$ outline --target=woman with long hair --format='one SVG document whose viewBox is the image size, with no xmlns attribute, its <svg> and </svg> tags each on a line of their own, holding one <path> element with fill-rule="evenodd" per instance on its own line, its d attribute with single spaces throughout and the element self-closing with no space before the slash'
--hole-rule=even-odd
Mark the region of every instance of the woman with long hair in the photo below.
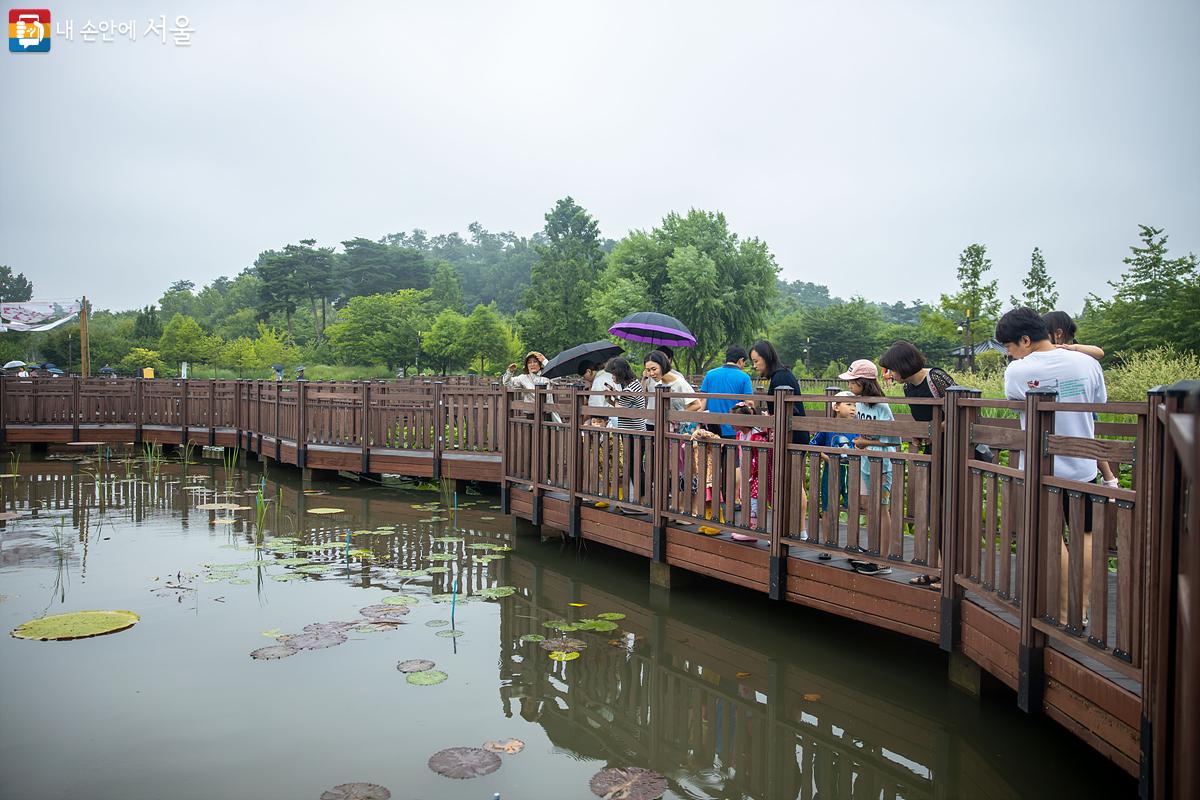
<svg viewBox="0 0 1200 800">
<path fill-rule="evenodd" d="M 772 399 L 767 402 L 767 414 L 774 414 L 775 409 L 773 400 L 777 388 L 790 388 L 794 396 L 798 396 L 803 392 L 792 370 L 783 364 L 774 346 L 768 340 L 759 340 L 752 345 L 749 355 L 752 365 L 760 377 L 769 379 L 767 390 L 767 396 Z M 808 533 L 805 527 L 807 519 L 807 494 L 804 488 L 805 482 L 801 480 L 799 516 L 801 529 L 799 536 L 801 540 L 808 540 Z M 791 434 L 792 444 L 803 444 L 806 440 L 806 434 L 801 430 L 793 430 Z M 803 402 L 792 403 L 792 417 L 805 417 Z"/>
</svg>

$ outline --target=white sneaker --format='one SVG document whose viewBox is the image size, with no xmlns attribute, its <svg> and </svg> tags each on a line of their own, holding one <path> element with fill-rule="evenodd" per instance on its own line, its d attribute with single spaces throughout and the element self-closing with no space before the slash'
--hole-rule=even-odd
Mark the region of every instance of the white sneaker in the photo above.
<svg viewBox="0 0 1200 800">
<path fill-rule="evenodd" d="M 799 537 L 801 541 L 806 541 L 810 538 L 806 530 L 802 530 Z"/>
</svg>

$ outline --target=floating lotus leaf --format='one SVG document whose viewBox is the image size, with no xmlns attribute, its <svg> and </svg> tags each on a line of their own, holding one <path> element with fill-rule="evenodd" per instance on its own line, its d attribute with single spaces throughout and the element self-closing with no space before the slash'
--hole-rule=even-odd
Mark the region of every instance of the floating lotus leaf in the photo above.
<svg viewBox="0 0 1200 800">
<path fill-rule="evenodd" d="M 327 564 L 306 564 L 295 568 L 296 572 L 307 574 L 322 574 L 331 571 L 333 567 Z"/>
<path fill-rule="evenodd" d="M 272 563 L 285 566 L 298 566 L 311 563 L 309 559 L 302 557 L 289 557 L 276 560 Z"/>
<path fill-rule="evenodd" d="M 225 572 L 236 572 L 240 570 L 249 568 L 252 565 L 244 562 L 236 564 L 204 564 L 203 566 L 212 573 Z"/>
<path fill-rule="evenodd" d="M 338 785 L 324 792 L 319 800 L 389 800 L 391 793 L 387 788 L 376 784 L 360 782 Z"/>
<path fill-rule="evenodd" d="M 294 553 L 297 549 L 297 545 L 288 543 L 283 543 L 285 544 L 271 545 L 270 548 L 274 553 L 283 554 Z"/>
<path fill-rule="evenodd" d="M 548 639 L 541 642 L 540 647 L 545 650 L 554 651 L 577 652 L 587 648 L 587 644 L 583 640 L 567 637 L 559 637 L 552 639 Z"/>
<path fill-rule="evenodd" d="M 545 641 L 545 637 L 539 634 L 527 634 L 520 637 L 519 641 L 528 643 L 533 642 L 541 642 Z"/>
<path fill-rule="evenodd" d="M 353 549 L 348 551 L 348 556 L 358 558 L 370 560 L 374 558 L 374 553 L 367 549 Z"/>
<path fill-rule="evenodd" d="M 397 665 L 397 670 L 403 673 L 410 673 L 427 671 L 433 669 L 436 665 L 434 661 L 426 659 L 410 659 L 401 661 Z"/>
<path fill-rule="evenodd" d="M 353 531 L 352 536 L 374 535 L 374 531 L 366 529 L 361 529 L 359 530 Z"/>
<path fill-rule="evenodd" d="M 311 623 L 304 626 L 303 630 L 307 633 L 317 633 L 330 632 L 339 633 L 344 630 L 355 626 L 361 624 L 361 620 L 354 620 L 343 622 L 325 622 Z"/>
<path fill-rule="evenodd" d="M 516 587 L 510 586 L 499 586 L 478 590 L 477 595 L 487 599 L 499 599 L 513 595 L 516 591 Z"/>
<path fill-rule="evenodd" d="M 345 635 L 339 631 L 325 630 L 317 632 L 304 633 L 288 637 L 286 641 L 286 646 L 296 649 L 324 649 L 342 644 L 347 640 Z"/>
<path fill-rule="evenodd" d="M 427 569 L 399 569 L 394 571 L 395 577 L 404 578 L 426 577 L 429 573 Z"/>
<path fill-rule="evenodd" d="M 47 616 L 25 622 L 12 631 L 11 635 L 16 638 L 46 641 L 53 640 L 70 640 L 93 637 L 117 632 L 130 628 L 140 619 L 137 614 L 126 610 L 90 610 L 70 613 Z"/>
<path fill-rule="evenodd" d="M 269 537 L 265 543 L 269 546 L 273 546 L 281 544 L 296 544 L 299 540 L 295 537 Z"/>
<path fill-rule="evenodd" d="M 244 578 L 231 578 L 228 582 L 234 585 L 248 585 L 252 582 L 248 579 Z"/>
<path fill-rule="evenodd" d="M 496 546 L 490 543 L 474 543 L 465 546 L 469 549 L 476 550 L 491 550 Z"/>
<path fill-rule="evenodd" d="M 575 623 L 571 623 L 560 620 L 556 620 L 553 625 L 546 623 L 544 626 L 563 632 L 571 632 L 579 630 L 580 626 Z"/>
<path fill-rule="evenodd" d="M 506 557 L 504 555 L 494 554 L 489 554 L 487 555 L 479 556 L 475 557 L 475 561 L 486 564 Z"/>
<path fill-rule="evenodd" d="M 335 543 L 330 543 L 328 544 L 312 544 L 295 546 L 294 550 L 301 552 L 317 552 L 333 548 L 339 546 Z"/>
<path fill-rule="evenodd" d="M 597 633 L 610 632 L 615 630 L 619 627 L 615 623 L 603 620 L 597 620 L 589 625 L 586 629 Z"/>
<path fill-rule="evenodd" d="M 593 794 L 606 800 L 657 800 L 667 791 L 667 780 L 663 775 L 643 768 L 632 767 L 630 768 L 609 768 L 596 773 L 588 784 Z"/>
<path fill-rule="evenodd" d="M 432 566 L 423 570 L 428 574 L 444 574 L 448 572 L 449 568 L 445 566 Z"/>
<path fill-rule="evenodd" d="M 449 593 L 443 594 L 432 595 L 430 599 L 435 603 L 451 603 L 454 595 Z M 457 604 L 465 604 L 469 602 L 473 602 L 475 598 L 469 595 L 457 594 Z"/>
<path fill-rule="evenodd" d="M 288 657 L 294 655 L 298 652 L 297 648 L 289 644 L 276 644 L 257 649 L 251 653 L 251 657 L 256 660 L 273 660 Z"/>
<path fill-rule="evenodd" d="M 316 515 L 329 515 L 345 513 L 345 510 L 340 508 L 324 507 L 319 508 L 308 509 L 306 513 Z"/>
<path fill-rule="evenodd" d="M 205 503 L 196 506 L 197 510 L 206 510 L 221 511 L 238 510 L 240 506 L 234 503 Z"/>
<path fill-rule="evenodd" d="M 411 609 L 405 605 L 377 604 L 360 609 L 360 613 L 372 621 L 385 622 L 401 622 L 405 616 L 409 614 Z"/>
<path fill-rule="evenodd" d="M 482 748 L 470 747 L 455 747 L 442 750 L 432 755 L 428 761 L 430 769 L 443 776 L 458 779 L 468 779 L 491 774 L 501 767 L 501 759 L 497 754 Z"/>
<path fill-rule="evenodd" d="M 410 595 L 393 594 L 386 597 L 381 602 L 387 605 L 403 605 L 410 606 L 419 604 L 419 599 Z"/>
<path fill-rule="evenodd" d="M 397 531 L 393 528 L 386 529 L 381 529 L 370 532 L 374 535 L 379 536 L 392 536 L 397 534 Z"/>
<path fill-rule="evenodd" d="M 457 556 L 453 554 L 445 553 L 434 553 L 427 556 L 428 560 L 440 562 L 451 561 L 455 560 Z"/>
<path fill-rule="evenodd" d="M 577 651 L 552 651 L 549 655 L 550 659 L 562 662 L 574 660 L 580 658 L 580 653 Z"/>
<path fill-rule="evenodd" d="M 483 748 L 496 753 L 515 754 L 520 752 L 525 748 L 525 743 L 519 739 L 512 738 L 504 740 L 484 742 Z"/>
<path fill-rule="evenodd" d="M 449 620 L 439 619 L 435 619 L 433 620 L 429 620 L 424 624 L 428 627 L 442 627 L 450 624 Z"/>
<path fill-rule="evenodd" d="M 445 672 L 434 669 L 408 673 L 406 680 L 410 684 L 422 686 L 428 686 L 438 684 L 447 680 L 448 676 Z"/>
<path fill-rule="evenodd" d="M 570 624 L 566 620 L 556 619 L 551 619 L 553 620 L 548 620 L 542 623 L 543 627 L 554 629 L 557 629 L 561 625 L 566 625 Z"/>
<path fill-rule="evenodd" d="M 383 632 L 394 630 L 399 627 L 397 624 L 381 622 L 367 622 L 355 626 L 349 630 L 366 633 Z"/>
<path fill-rule="evenodd" d="M 463 537 L 447 536 L 443 536 L 439 537 L 434 537 L 431 541 L 439 543 L 456 543 L 465 541 Z"/>
<path fill-rule="evenodd" d="M 463 631 L 455 629 L 443 629 L 436 632 L 436 636 L 446 638 L 456 638 L 463 635 Z"/>
<path fill-rule="evenodd" d="M 272 576 L 272 580 L 284 582 L 302 579 L 304 578 L 304 574 L 291 572 Z"/>
<path fill-rule="evenodd" d="M 273 628 L 262 632 L 262 635 L 271 638 L 276 638 L 282 635 L 283 631 L 277 628 Z"/>
<path fill-rule="evenodd" d="M 596 615 L 597 619 L 612 621 L 621 620 L 626 618 L 626 614 L 615 612 L 604 612 Z"/>
</svg>

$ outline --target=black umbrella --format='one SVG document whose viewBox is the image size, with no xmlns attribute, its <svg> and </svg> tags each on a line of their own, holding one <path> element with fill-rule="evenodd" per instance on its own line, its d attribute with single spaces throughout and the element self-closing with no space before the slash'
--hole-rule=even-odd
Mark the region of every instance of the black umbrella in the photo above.
<svg viewBox="0 0 1200 800">
<path fill-rule="evenodd" d="M 624 352 L 623 348 L 608 341 L 597 341 L 573 347 L 560 353 L 546 363 L 539 374 L 548 378 L 562 377 L 571 375 L 580 374 L 582 363 L 586 361 L 597 363 L 606 361 L 610 358 Z"/>
<path fill-rule="evenodd" d="M 686 326 L 674 317 L 656 312 L 638 312 L 625 317 L 607 330 L 612 335 L 625 339 L 657 345 L 664 345 L 676 347 L 691 347 L 696 345 L 696 339 Z"/>
</svg>

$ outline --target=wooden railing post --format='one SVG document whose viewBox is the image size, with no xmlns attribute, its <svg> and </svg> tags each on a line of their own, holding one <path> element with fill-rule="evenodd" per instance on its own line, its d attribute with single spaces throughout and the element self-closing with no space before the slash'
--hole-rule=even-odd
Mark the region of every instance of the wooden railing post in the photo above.
<svg viewBox="0 0 1200 800">
<path fill-rule="evenodd" d="M 542 454 L 542 422 L 544 399 L 544 394 L 535 387 L 533 404 L 534 408 L 532 424 L 532 440 L 530 466 L 531 498 L 532 505 L 531 522 L 534 526 L 540 526 L 542 522 L 542 500 L 541 477 L 543 473 Z"/>
<path fill-rule="evenodd" d="M 72 376 L 72 403 L 71 408 L 72 430 L 72 441 L 79 441 L 79 434 L 81 407 L 80 376 Z"/>
<path fill-rule="evenodd" d="M 571 418 L 569 431 L 568 460 L 568 537 L 578 539 L 581 535 L 581 503 L 578 495 L 580 483 L 582 482 L 582 454 L 583 450 L 581 446 L 582 428 L 581 411 L 583 407 L 579 388 L 575 385 L 571 390 Z"/>
<path fill-rule="evenodd" d="M 942 590 L 940 601 L 939 645 L 945 652 L 954 652 L 960 645 L 962 588 L 955 582 L 961 568 L 964 538 L 966 534 L 965 513 L 967 502 L 966 461 L 970 458 L 969 427 L 966 423 L 966 410 L 959 405 L 960 398 L 980 396 L 980 391 L 956 385 L 948 388 L 944 397 L 945 432 L 931 431 L 932 436 L 943 436 L 943 468 L 941 476 L 931 476 L 931 480 L 942 480 Z"/>
<path fill-rule="evenodd" d="M 186 447 L 189 436 L 188 430 L 189 400 L 189 381 L 186 377 L 180 380 L 181 390 L 180 412 L 181 435 L 180 444 Z"/>
<path fill-rule="evenodd" d="M 307 380 L 297 380 L 297 405 L 295 439 L 296 457 L 296 466 L 303 469 L 306 465 L 307 445 L 307 425 L 306 412 Z"/>
<path fill-rule="evenodd" d="M 433 384 L 432 398 L 433 406 L 433 423 L 432 456 L 433 460 L 432 475 L 433 480 L 440 480 L 442 473 L 442 457 L 444 446 L 444 440 L 447 417 L 445 411 L 443 395 L 444 384 L 439 381 Z"/>
<path fill-rule="evenodd" d="M 507 387 L 501 386 L 500 391 L 500 418 L 499 445 L 501 456 L 501 481 L 500 490 L 501 512 L 506 515 L 510 514 L 510 491 L 507 478 L 510 473 L 511 457 L 507 444 L 509 428 L 510 402 L 510 394 Z"/>
<path fill-rule="evenodd" d="M 207 407 L 208 413 L 208 442 L 209 446 L 215 446 L 215 399 L 216 379 L 209 379 L 209 384 L 208 403 Z"/>
<path fill-rule="evenodd" d="M 670 408 L 670 393 L 664 383 L 658 383 L 655 388 L 654 429 L 651 453 L 652 453 L 653 480 L 651 501 L 652 509 L 652 560 L 661 563 L 666 561 L 667 525 L 667 518 L 666 514 L 670 452 L 667 443 L 668 412 Z M 748 508 L 749 502 L 747 497 L 746 502 Z"/>
<path fill-rule="evenodd" d="M 1044 444 L 1046 437 L 1054 431 L 1054 412 L 1041 411 L 1040 405 L 1055 401 L 1057 394 L 1054 390 L 1030 390 L 1026 396 L 1025 425 L 1024 478 L 1026 494 L 1021 535 L 1022 541 L 1019 546 L 1022 573 L 1018 667 L 1018 706 L 1027 713 L 1041 711 L 1044 697 L 1044 657 L 1045 635 L 1034 628 L 1032 622 L 1046 613 L 1046 581 L 1059 581 L 1059 575 L 1051 575 L 1042 569 L 1049 548 L 1059 549 L 1059 531 L 1044 531 L 1042 478 L 1053 472 L 1053 460 Z"/>
<path fill-rule="evenodd" d="M 790 516 L 792 463 L 788 447 L 791 441 L 791 428 L 792 410 L 787 401 L 792 392 L 791 387 L 780 387 L 775 390 L 774 403 L 774 427 L 772 445 L 773 458 L 771 479 L 773 508 L 771 519 L 769 577 L 768 594 L 772 600 L 783 600 L 786 595 L 786 569 L 789 550 L 788 544 L 784 541 Z M 759 513 L 766 514 L 767 500 L 760 488 Z M 744 507 L 750 507 L 750 498 L 743 498 Z M 820 500 L 818 496 L 810 500 L 819 504 Z"/>
<path fill-rule="evenodd" d="M 274 421 L 272 433 L 275 441 L 275 453 L 274 457 L 277 462 L 280 460 L 281 452 L 280 420 L 281 418 L 281 398 L 283 382 L 276 382 L 275 388 L 274 411 Z"/>
<path fill-rule="evenodd" d="M 359 433 L 361 449 L 361 470 L 364 474 L 370 472 L 370 437 L 371 433 L 370 418 L 371 394 L 371 381 L 367 380 L 362 387 L 362 412 L 359 419 Z"/>
<path fill-rule="evenodd" d="M 135 435 L 134 440 L 136 445 L 140 447 L 143 443 L 144 409 L 144 380 L 141 376 L 134 378 L 134 402 L 135 424 Z"/>
</svg>

